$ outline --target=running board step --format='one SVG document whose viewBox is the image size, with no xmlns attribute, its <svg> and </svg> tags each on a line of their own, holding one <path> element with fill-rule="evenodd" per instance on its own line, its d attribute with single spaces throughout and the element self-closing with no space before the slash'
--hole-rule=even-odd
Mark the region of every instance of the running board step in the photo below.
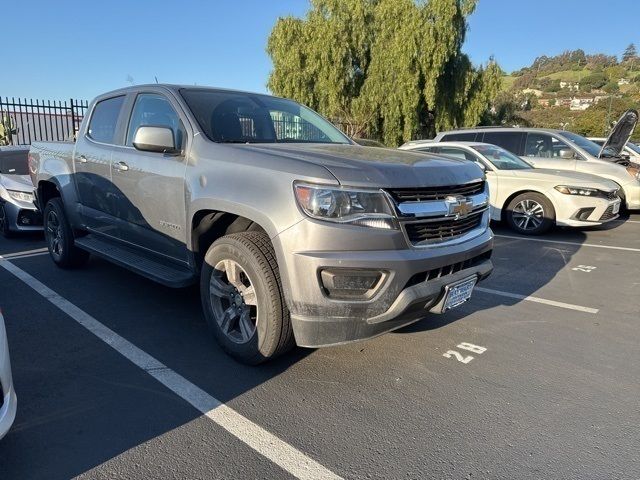
<svg viewBox="0 0 640 480">
<path fill-rule="evenodd" d="M 111 241 L 97 237 L 93 233 L 82 237 L 75 239 L 75 245 L 93 254 L 164 285 L 175 288 L 184 287 L 193 284 L 196 280 L 195 274 L 187 268 L 176 265 L 169 261 L 151 257 L 140 253 L 132 248 L 116 244 Z"/>
</svg>

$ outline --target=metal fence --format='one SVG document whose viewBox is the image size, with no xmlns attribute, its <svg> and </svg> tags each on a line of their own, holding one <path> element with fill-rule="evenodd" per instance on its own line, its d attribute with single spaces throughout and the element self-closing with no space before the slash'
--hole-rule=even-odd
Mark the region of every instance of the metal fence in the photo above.
<svg viewBox="0 0 640 480">
<path fill-rule="evenodd" d="M 72 139 L 77 131 L 88 107 L 88 101 L 72 99 L 68 101 L 22 99 L 18 98 L 0 97 L 0 122 L 4 123 L 5 130 L 11 129 L 14 133 L 7 138 L 9 145 L 27 145 L 35 141 L 63 141 Z"/>
</svg>

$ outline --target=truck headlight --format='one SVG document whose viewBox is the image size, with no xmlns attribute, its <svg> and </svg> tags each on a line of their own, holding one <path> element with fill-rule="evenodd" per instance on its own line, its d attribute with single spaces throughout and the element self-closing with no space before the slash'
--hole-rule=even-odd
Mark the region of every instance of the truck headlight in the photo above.
<svg viewBox="0 0 640 480">
<path fill-rule="evenodd" d="M 9 196 L 15 200 L 29 203 L 33 203 L 33 193 L 11 190 L 7 190 Z"/>
<path fill-rule="evenodd" d="M 295 183 L 294 188 L 296 200 L 303 212 L 311 218 L 338 223 L 347 224 L 383 229 L 397 229 L 398 225 L 391 206 L 386 196 L 382 191 L 347 189 L 336 187 L 299 183 Z"/>
<path fill-rule="evenodd" d="M 561 193 L 569 195 L 594 196 L 599 196 L 599 191 L 598 189 L 582 187 L 576 187 L 570 186 L 561 185 L 554 187 L 554 188 Z"/>
</svg>

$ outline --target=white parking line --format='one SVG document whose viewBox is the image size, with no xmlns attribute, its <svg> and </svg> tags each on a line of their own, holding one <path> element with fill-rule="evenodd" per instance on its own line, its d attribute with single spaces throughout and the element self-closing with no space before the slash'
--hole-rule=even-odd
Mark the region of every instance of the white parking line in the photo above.
<svg viewBox="0 0 640 480">
<path fill-rule="evenodd" d="M 475 287 L 475 290 L 486 293 L 533 302 L 544 304 L 561 308 L 569 309 L 594 314 L 598 314 L 599 309 L 592 308 L 545 299 L 537 297 L 529 296 L 481 287 Z"/>
<path fill-rule="evenodd" d="M 8 260 L 13 260 L 17 258 L 25 258 L 33 256 L 48 254 L 48 250 L 45 246 L 45 248 L 41 248 L 30 250 L 12 253 L 0 255 L 2 257 Z"/>
<path fill-rule="evenodd" d="M 0 266 L 18 278 L 78 323 L 130 361 L 150 375 L 198 410 L 208 418 L 257 452 L 294 476 L 301 479 L 337 479 L 341 478 L 294 447 L 254 423 L 195 385 L 122 337 L 15 265 L 0 255 Z"/>
<path fill-rule="evenodd" d="M 528 241 L 561 244 L 572 245 L 580 247 L 589 247 L 609 249 L 636 252 L 640 252 L 640 248 L 623 247 L 593 244 L 575 242 L 571 242 L 558 240 L 548 239 L 544 239 L 525 237 L 496 234 L 495 237 L 500 238 L 512 239 Z"/>
</svg>

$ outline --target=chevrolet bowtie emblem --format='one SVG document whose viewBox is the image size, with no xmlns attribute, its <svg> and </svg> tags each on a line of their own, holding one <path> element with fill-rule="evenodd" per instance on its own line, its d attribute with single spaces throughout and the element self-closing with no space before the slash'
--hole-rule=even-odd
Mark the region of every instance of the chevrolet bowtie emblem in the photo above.
<svg viewBox="0 0 640 480">
<path fill-rule="evenodd" d="M 455 219 L 465 218 L 472 212 L 473 208 L 473 202 L 464 197 L 458 196 L 448 196 L 445 200 L 447 207 L 448 211 L 447 216 L 455 216 Z"/>
</svg>

